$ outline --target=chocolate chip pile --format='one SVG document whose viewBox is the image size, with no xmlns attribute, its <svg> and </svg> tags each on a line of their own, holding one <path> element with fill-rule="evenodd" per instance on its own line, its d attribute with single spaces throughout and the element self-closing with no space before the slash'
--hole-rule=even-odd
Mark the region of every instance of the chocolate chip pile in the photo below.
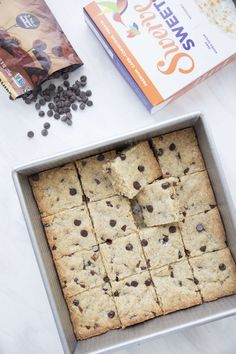
<svg viewBox="0 0 236 354">
<path fill-rule="evenodd" d="M 89 98 L 92 96 L 92 92 L 89 88 L 88 90 L 83 89 L 87 84 L 87 77 L 84 75 L 80 77 L 80 80 L 76 80 L 73 84 L 70 83 L 69 78 L 69 72 L 62 73 L 63 83 L 57 86 L 53 83 L 51 83 L 43 90 L 41 86 L 37 91 L 33 91 L 28 94 L 23 96 L 23 99 L 26 104 L 30 104 L 35 103 L 35 108 L 38 112 L 38 116 L 42 118 L 46 116 L 53 119 L 59 120 L 69 126 L 73 125 L 72 120 L 73 117 L 72 112 L 78 111 L 78 109 L 82 111 L 89 107 L 93 106 L 93 101 Z M 43 126 L 41 133 L 42 136 L 48 136 L 48 131 L 51 127 L 50 123 L 46 122 Z M 28 131 L 26 135 L 30 138 L 34 137 L 34 131 Z"/>
</svg>

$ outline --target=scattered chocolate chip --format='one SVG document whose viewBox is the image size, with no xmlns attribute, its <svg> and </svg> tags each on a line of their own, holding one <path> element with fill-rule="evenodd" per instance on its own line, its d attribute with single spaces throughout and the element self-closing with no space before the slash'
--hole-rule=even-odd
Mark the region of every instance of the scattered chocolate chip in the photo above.
<svg viewBox="0 0 236 354">
<path fill-rule="evenodd" d="M 182 281 L 179 281 L 179 286 L 182 287 L 183 286 Z"/>
<path fill-rule="evenodd" d="M 74 282 L 78 285 L 79 284 L 79 280 L 76 276 L 76 278 L 74 278 Z"/>
<path fill-rule="evenodd" d="M 94 178 L 94 180 L 98 186 L 101 182 L 99 181 L 101 180 L 99 180 L 96 178 Z"/>
<path fill-rule="evenodd" d="M 86 104 L 88 104 L 86 105 L 90 107 L 93 106 L 93 101 L 89 100 L 87 100 Z"/>
<path fill-rule="evenodd" d="M 75 299 L 74 298 L 73 303 L 75 306 L 79 306 L 79 300 Z"/>
<path fill-rule="evenodd" d="M 161 148 L 160 147 L 157 151 L 157 156 L 162 156 L 164 152 L 165 151 Z"/>
<path fill-rule="evenodd" d="M 141 187 L 140 183 L 138 181 L 134 181 L 136 182 L 133 182 L 133 185 L 134 189 L 139 190 Z"/>
<path fill-rule="evenodd" d="M 57 249 L 55 245 L 53 245 L 52 248 L 53 251 Z"/>
<path fill-rule="evenodd" d="M 119 292 L 116 290 L 113 294 L 114 297 L 119 297 Z"/>
<path fill-rule="evenodd" d="M 55 113 L 54 115 L 54 119 L 59 120 L 60 118 L 60 117 L 59 113 Z"/>
<path fill-rule="evenodd" d="M 122 161 L 126 160 L 126 156 L 125 153 L 119 153 L 119 156 Z"/>
<path fill-rule="evenodd" d="M 198 279 L 194 277 L 193 280 L 196 285 L 200 284 L 199 283 Z"/>
<path fill-rule="evenodd" d="M 86 96 L 89 97 L 92 95 L 92 91 L 91 90 L 87 90 L 86 92 Z"/>
<path fill-rule="evenodd" d="M 78 105 L 74 103 L 71 105 L 72 110 L 77 111 L 78 107 Z"/>
<path fill-rule="evenodd" d="M 112 244 L 112 240 L 110 239 L 108 239 L 104 242 L 106 242 L 106 244 L 111 245 Z"/>
<path fill-rule="evenodd" d="M 44 127 L 45 129 L 49 129 L 50 127 L 50 123 L 46 122 L 45 124 L 44 122 Z"/>
<path fill-rule="evenodd" d="M 48 110 L 47 112 L 47 116 L 50 117 L 54 116 L 53 115 L 53 111 L 52 110 Z"/>
<path fill-rule="evenodd" d="M 84 110 L 86 106 L 84 102 L 81 102 L 79 106 L 80 110 Z"/>
<path fill-rule="evenodd" d="M 206 250 L 206 246 L 201 246 L 200 249 L 201 252 L 205 252 Z"/>
<path fill-rule="evenodd" d="M 108 317 L 112 319 L 113 318 L 115 317 L 115 312 L 113 311 L 109 311 L 108 313 Z"/>
<path fill-rule="evenodd" d="M 168 189 L 170 187 L 170 183 L 168 182 L 164 182 L 166 183 L 162 183 L 162 185 L 161 185 L 164 190 Z"/>
<path fill-rule="evenodd" d="M 108 283 L 110 280 L 108 276 L 106 276 L 103 278 L 104 282 Z"/>
<path fill-rule="evenodd" d="M 132 251 L 133 249 L 133 245 L 130 243 L 128 243 L 125 248 L 127 249 L 125 250 Z"/>
<path fill-rule="evenodd" d="M 170 226 L 169 229 L 170 234 L 171 233 L 175 233 L 176 231 L 176 226 Z"/>
<path fill-rule="evenodd" d="M 162 238 L 163 244 L 164 244 L 168 243 L 169 239 L 168 235 L 164 235 L 163 240 Z"/>
<path fill-rule="evenodd" d="M 111 219 L 109 223 L 111 227 L 114 227 L 116 224 L 117 223 L 115 219 L 114 221 L 112 218 L 112 221 Z"/>
<path fill-rule="evenodd" d="M 63 77 L 63 80 L 68 80 L 69 76 L 69 74 L 68 73 L 64 73 L 62 77 Z"/>
<path fill-rule="evenodd" d="M 70 188 L 69 191 L 71 196 L 73 196 L 77 194 L 77 190 L 74 188 Z"/>
<path fill-rule="evenodd" d="M 145 284 L 147 287 L 151 285 L 152 284 L 152 280 L 149 278 L 145 280 Z"/>
<path fill-rule="evenodd" d="M 80 81 L 81 83 L 84 82 L 82 83 L 87 82 L 87 76 L 86 75 L 82 75 L 80 78 Z"/>
<path fill-rule="evenodd" d="M 170 143 L 169 149 L 170 151 L 174 151 L 176 148 L 176 146 L 173 142 L 171 145 Z"/>
<path fill-rule="evenodd" d="M 152 211 L 154 210 L 152 205 L 147 205 L 147 207 L 146 207 L 148 212 L 150 213 L 154 212 Z"/>
<path fill-rule="evenodd" d="M 191 252 L 190 251 L 186 249 L 185 251 L 188 258 L 190 256 Z"/>
<path fill-rule="evenodd" d="M 144 239 L 141 240 L 141 244 L 144 248 L 145 247 L 148 245 L 148 241 Z"/>
<path fill-rule="evenodd" d="M 145 168 L 143 165 L 139 165 L 138 168 L 139 173 L 140 172 L 144 172 Z"/>
<path fill-rule="evenodd" d="M 183 256 L 180 250 L 178 253 L 178 259 L 181 259 Z"/>
<path fill-rule="evenodd" d="M 81 232 L 80 233 L 82 237 L 87 237 L 88 236 L 88 232 L 85 230 L 81 230 Z"/>
<path fill-rule="evenodd" d="M 127 225 L 123 225 L 121 228 L 121 230 L 125 232 L 127 228 Z"/>
<path fill-rule="evenodd" d="M 46 103 L 45 99 L 41 98 L 40 100 L 39 98 L 39 104 L 42 106 L 44 106 Z"/>
<path fill-rule="evenodd" d="M 27 135 L 29 138 L 33 138 L 34 136 L 34 132 L 33 131 L 29 131 L 28 130 Z"/>
<path fill-rule="evenodd" d="M 75 219 L 74 222 L 75 227 L 76 226 L 80 226 L 81 224 L 81 220 Z"/>
<path fill-rule="evenodd" d="M 202 224 L 198 224 L 196 227 L 196 229 L 199 233 L 204 231 L 205 230 L 203 225 Z"/>
<path fill-rule="evenodd" d="M 222 262 L 219 266 L 219 269 L 222 271 L 226 270 L 226 265 L 223 263 Z"/>
<path fill-rule="evenodd" d="M 45 112 L 43 111 L 39 111 L 38 115 L 41 117 L 44 117 L 45 116 Z"/>
<path fill-rule="evenodd" d="M 184 174 L 187 174 L 189 172 L 189 168 L 187 168 L 184 170 Z"/>
<path fill-rule="evenodd" d="M 48 134 L 48 130 L 47 129 L 43 129 L 41 132 L 42 137 L 43 136 L 47 136 Z"/>
<path fill-rule="evenodd" d="M 41 106 L 40 103 L 37 102 L 35 105 L 35 109 L 38 110 L 40 110 Z"/>
<path fill-rule="evenodd" d="M 174 278 L 174 274 L 172 270 L 170 273 L 170 275 L 173 279 Z"/>
<path fill-rule="evenodd" d="M 136 281 L 131 281 L 131 286 L 136 287 L 138 286 L 138 282 Z"/>
<path fill-rule="evenodd" d="M 70 86 L 70 82 L 67 80 L 66 79 L 63 83 L 64 86 L 68 88 Z"/>
</svg>

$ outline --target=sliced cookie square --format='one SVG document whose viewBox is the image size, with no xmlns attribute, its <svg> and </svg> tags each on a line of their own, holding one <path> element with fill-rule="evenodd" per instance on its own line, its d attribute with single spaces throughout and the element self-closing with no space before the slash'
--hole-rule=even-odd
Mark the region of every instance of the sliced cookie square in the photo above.
<svg viewBox="0 0 236 354">
<path fill-rule="evenodd" d="M 236 269 L 235 262 L 228 248 L 223 249 L 212 253 L 207 253 L 201 256 L 189 259 L 190 264 L 193 270 L 194 276 L 198 283 L 198 287 L 200 290 L 202 297 L 204 301 L 212 301 L 219 298 L 230 295 L 236 294 Z"/>
<path fill-rule="evenodd" d="M 125 237 L 119 238 L 113 241 L 109 240 L 105 243 L 100 245 L 100 248 L 107 273 L 111 281 L 118 281 L 124 278 L 129 276 L 140 272 L 147 269 L 147 265 L 145 259 L 139 239 L 138 234 L 132 234 Z"/>
<path fill-rule="evenodd" d="M 151 275 L 156 291 L 162 309 L 164 314 L 165 314 L 200 304 L 201 304 L 201 297 L 199 291 L 195 282 L 198 282 L 194 279 L 189 263 L 185 260 L 179 262 L 168 265 L 161 268 L 150 271 Z"/>
<path fill-rule="evenodd" d="M 105 242 L 107 240 L 113 240 L 116 238 L 130 234 L 137 230 L 132 213 L 130 203 L 128 199 L 121 196 L 115 196 L 100 201 L 89 203 L 88 205 L 96 234 L 99 243 Z"/>
<path fill-rule="evenodd" d="M 175 186 L 178 180 L 174 178 L 169 178 L 167 179 L 159 180 L 152 183 L 143 188 L 143 190 L 138 194 L 136 198 L 142 210 L 144 222 L 148 227 L 166 224 L 178 221 L 179 217 L 179 207 L 178 202 L 176 198 Z"/>
<path fill-rule="evenodd" d="M 215 198 L 207 172 L 204 171 L 193 174 L 181 177 L 179 182 L 176 188 L 177 196 L 179 203 L 180 211 L 183 216 L 190 216 L 198 214 L 202 212 L 206 212 L 210 210 L 216 206 L 216 202 Z"/>
<path fill-rule="evenodd" d="M 130 148 L 119 153 L 117 157 L 113 160 L 108 162 L 104 167 L 104 168 L 114 187 L 117 192 L 131 199 L 135 197 L 143 187 L 152 182 L 157 178 L 161 177 L 161 172 L 159 164 L 154 155 L 147 141 L 139 143 L 138 144 Z"/>
<path fill-rule="evenodd" d="M 168 177 L 173 176 L 178 177 L 189 174 L 201 171 L 205 169 L 204 161 L 200 150 L 198 144 L 196 136 L 193 128 L 188 128 L 181 130 L 177 131 L 157 137 L 153 138 L 152 140 L 155 152 L 160 164 L 163 176 L 164 177 Z"/>
<path fill-rule="evenodd" d="M 81 294 L 78 294 L 67 299 L 67 302 L 70 313 L 75 335 L 78 340 L 80 340 L 95 336 L 106 332 L 112 329 L 115 329 L 121 327 L 120 321 L 118 317 L 117 312 L 113 298 L 111 292 L 110 284 L 106 284 L 106 286 L 94 288 Z"/>
<path fill-rule="evenodd" d="M 97 244 L 94 231 L 92 225 L 86 205 L 67 210 L 54 215 L 43 218 L 42 220 L 50 248 L 54 259 L 61 258 L 62 256 L 69 255 L 83 249 L 90 249 Z"/>
<path fill-rule="evenodd" d="M 103 284 L 109 281 L 102 260 L 101 255 L 98 249 L 98 246 L 94 246 L 94 250 L 85 250 L 74 253 L 69 256 L 65 256 L 56 260 L 55 261 L 56 268 L 58 273 L 61 284 L 65 297 L 69 297 L 79 293 L 83 292 L 92 288 Z"/>
<path fill-rule="evenodd" d="M 226 243 L 224 227 L 222 223 L 218 208 L 214 208 L 206 213 L 203 213 L 196 215 L 184 218 L 182 222 L 179 224 L 185 248 L 188 255 L 190 257 L 200 256 L 206 252 L 210 252 L 222 249 L 226 247 Z"/>
<path fill-rule="evenodd" d="M 112 283 L 112 290 L 118 313 L 122 326 L 122 327 L 126 327 L 132 325 L 145 321 L 162 314 L 162 311 L 158 303 L 158 302 L 153 285 L 149 272 L 144 272 L 138 275 L 134 275 L 121 281 Z"/>
<path fill-rule="evenodd" d="M 139 233 L 141 242 L 148 266 L 150 268 L 158 268 L 180 260 L 184 258 L 185 254 L 184 247 L 181 235 L 177 223 L 162 226 L 158 226 L 150 228 L 146 228 L 142 229 Z"/>
<path fill-rule="evenodd" d="M 90 157 L 80 160 L 76 161 L 76 165 L 80 176 L 83 189 L 88 201 L 95 201 L 107 198 L 112 196 L 116 194 L 114 189 L 109 179 L 105 173 L 104 174 L 103 167 L 104 163 L 108 160 L 114 159 L 116 155 L 115 150 L 103 153 Z"/>
<path fill-rule="evenodd" d="M 83 203 L 83 195 L 80 183 L 75 166 L 72 162 L 61 167 L 49 170 L 36 174 L 32 175 L 29 179 L 35 199 L 36 201 L 42 217 L 58 213 L 58 212 L 78 206 L 81 206 Z"/>
</svg>

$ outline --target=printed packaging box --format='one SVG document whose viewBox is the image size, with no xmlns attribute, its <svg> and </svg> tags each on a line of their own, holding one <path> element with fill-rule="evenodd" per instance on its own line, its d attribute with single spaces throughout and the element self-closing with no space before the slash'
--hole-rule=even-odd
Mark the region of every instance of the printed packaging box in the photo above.
<svg viewBox="0 0 236 354">
<path fill-rule="evenodd" d="M 206 78 L 236 58 L 236 9 L 233 0 L 113 0 L 107 1 L 94 1 L 84 8 L 85 18 L 87 23 L 99 39 L 116 66 L 123 75 L 151 113 L 155 112 L 170 101 L 186 91 L 193 86 Z"/>
</svg>

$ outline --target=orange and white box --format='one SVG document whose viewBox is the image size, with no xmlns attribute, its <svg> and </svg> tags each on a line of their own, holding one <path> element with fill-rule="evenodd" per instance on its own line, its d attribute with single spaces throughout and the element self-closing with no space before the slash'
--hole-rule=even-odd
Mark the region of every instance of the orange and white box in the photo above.
<svg viewBox="0 0 236 354">
<path fill-rule="evenodd" d="M 113 0 L 104 1 L 92 1 L 84 10 L 86 22 L 97 36 L 117 67 L 152 114 L 172 100 L 230 62 L 236 57 L 236 9 L 232 0 Z"/>
</svg>

